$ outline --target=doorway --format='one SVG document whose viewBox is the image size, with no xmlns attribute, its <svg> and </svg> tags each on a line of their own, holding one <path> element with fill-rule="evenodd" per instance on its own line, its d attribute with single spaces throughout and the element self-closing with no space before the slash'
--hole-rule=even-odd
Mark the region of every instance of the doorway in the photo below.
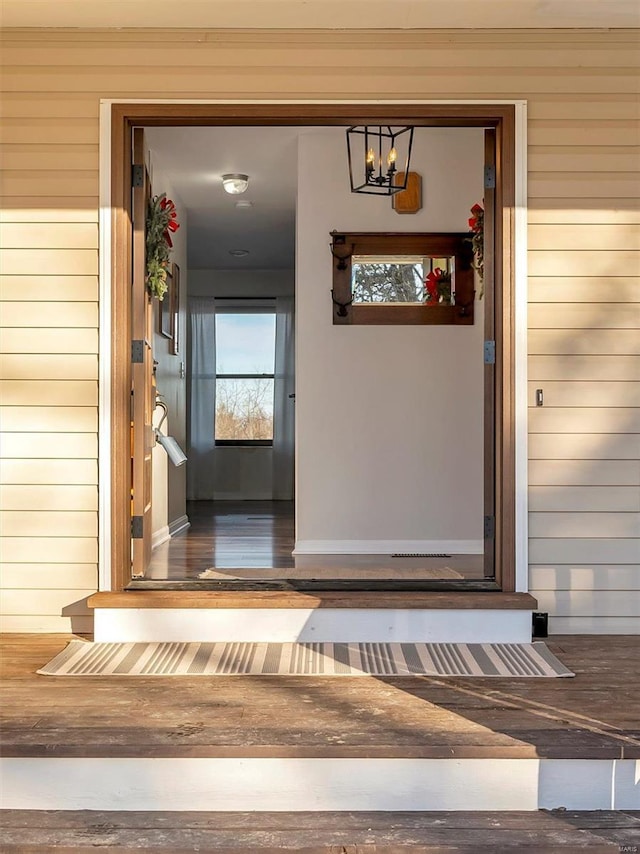
<svg viewBox="0 0 640 854">
<path fill-rule="evenodd" d="M 177 206 L 171 253 L 180 266 L 180 303 L 173 329 L 154 334 L 157 394 L 169 413 L 163 426 L 187 451 L 187 465 L 177 469 L 168 464 L 163 448 L 154 448 L 154 502 L 159 508 L 153 519 L 154 548 L 144 578 L 193 577 L 210 571 L 233 554 L 237 568 L 281 566 L 294 549 L 295 275 L 296 150 L 298 127 L 156 127 L 144 129 L 145 149 L 153 196 L 163 193 Z M 162 303 L 153 302 L 156 315 L 173 294 L 173 280 Z M 158 540 L 157 531 L 173 536 Z M 176 519 L 184 522 L 175 532 Z"/>
<path fill-rule="evenodd" d="M 511 338 L 502 334 L 511 322 L 510 307 L 512 303 L 513 276 L 509 255 L 512 239 L 511 218 L 513 214 L 513 178 L 504 167 L 506 152 L 511 152 L 513 143 L 513 108 L 504 106 L 467 108 L 428 107 L 411 105 L 398 121 L 410 121 L 417 126 L 491 126 L 497 129 L 498 148 L 496 155 L 498 170 L 496 240 L 496 254 L 500 261 L 495 270 L 494 306 L 496 320 L 496 398 L 499 402 L 494 415 L 496 463 L 491 475 L 495 488 L 495 525 L 493 535 L 496 554 L 496 584 L 504 590 L 513 589 L 514 562 L 513 513 L 514 492 L 513 473 L 513 397 L 508 391 L 513 385 Z M 358 121 L 375 121 L 376 115 L 371 107 L 340 109 L 330 116 L 308 106 L 299 110 L 308 112 L 303 118 L 310 126 L 341 125 Z M 283 124 L 291 119 L 289 111 L 282 107 L 256 108 L 263 115 L 258 117 L 266 123 Z M 224 109 L 211 106 L 209 117 L 198 116 L 199 123 L 222 124 L 231 121 Z M 130 125 L 150 119 L 139 114 L 122 116 L 119 120 Z M 244 123 L 257 120 L 255 114 L 248 107 Z M 335 567 L 338 557 L 333 555 L 324 559 Z M 361 556 L 350 555 L 352 564 L 361 563 Z M 177 124 L 186 120 L 186 111 L 182 118 L 171 116 Z M 300 555 L 302 565 L 310 555 Z M 158 113 L 153 123 L 159 123 Z M 300 123 L 300 116 L 296 114 L 296 122 Z M 130 112 L 137 105 L 129 105 Z M 407 561 L 414 558 L 403 556 Z"/>
</svg>

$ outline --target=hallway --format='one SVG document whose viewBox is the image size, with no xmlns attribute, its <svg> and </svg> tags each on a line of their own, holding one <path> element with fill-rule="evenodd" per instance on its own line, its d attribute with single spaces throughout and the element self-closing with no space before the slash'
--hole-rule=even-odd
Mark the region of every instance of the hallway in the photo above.
<svg viewBox="0 0 640 854">
<path fill-rule="evenodd" d="M 483 555 L 405 556 L 353 554 L 293 555 L 295 540 L 294 503 L 285 501 L 197 501 L 187 503 L 191 527 L 154 550 L 145 581 L 233 581 L 238 579 L 267 580 L 290 578 L 306 579 L 452 581 L 479 580 L 483 578 Z"/>
</svg>

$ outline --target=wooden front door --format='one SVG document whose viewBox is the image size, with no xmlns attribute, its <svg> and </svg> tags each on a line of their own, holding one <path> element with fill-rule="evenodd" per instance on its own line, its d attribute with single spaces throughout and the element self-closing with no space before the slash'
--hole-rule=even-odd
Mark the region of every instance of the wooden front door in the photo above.
<svg viewBox="0 0 640 854">
<path fill-rule="evenodd" d="M 146 213 L 151 190 L 146 164 L 146 151 L 143 128 L 133 128 L 132 237 L 131 354 L 131 446 L 132 450 L 131 543 L 132 576 L 139 577 L 144 575 L 150 561 L 152 526 L 152 453 L 155 442 L 152 420 L 155 401 L 153 374 L 153 306 L 145 281 L 146 265 L 145 261 Z"/>
</svg>

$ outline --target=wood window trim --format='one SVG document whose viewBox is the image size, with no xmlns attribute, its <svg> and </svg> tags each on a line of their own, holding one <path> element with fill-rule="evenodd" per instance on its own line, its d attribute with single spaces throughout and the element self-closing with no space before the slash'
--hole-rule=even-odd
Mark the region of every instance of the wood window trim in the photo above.
<svg viewBox="0 0 640 854">
<path fill-rule="evenodd" d="M 408 233 L 334 232 L 330 235 L 332 239 L 333 283 L 332 291 L 333 303 L 333 324 L 341 325 L 472 325 L 474 321 L 474 273 L 471 265 L 472 252 L 468 233 L 459 234 L 446 232 Z M 455 305 L 401 304 L 352 303 L 352 257 L 367 256 L 416 256 L 451 257 L 455 258 L 454 271 L 456 301 Z"/>
<path fill-rule="evenodd" d="M 215 439 L 214 443 L 217 448 L 232 447 L 236 448 L 243 447 L 249 448 L 264 447 L 273 447 L 273 439 Z"/>
<path fill-rule="evenodd" d="M 111 520 L 111 590 L 122 592 L 130 581 L 131 531 L 130 505 L 131 485 L 131 441 L 130 418 L 131 360 L 129 333 L 131 321 L 131 139 L 134 126 L 342 126 L 364 124 L 410 123 L 417 127 L 494 127 L 496 132 L 496 200 L 494 293 L 496 354 L 495 471 L 495 555 L 496 579 L 504 593 L 515 592 L 516 519 L 515 448 L 516 405 L 515 396 L 514 240 L 515 228 L 515 103 L 459 104 L 309 104 L 289 102 L 283 104 L 111 103 L 111 173 L 110 177 L 112 273 L 111 301 L 112 337 L 110 373 L 111 475 L 109 505 Z"/>
</svg>

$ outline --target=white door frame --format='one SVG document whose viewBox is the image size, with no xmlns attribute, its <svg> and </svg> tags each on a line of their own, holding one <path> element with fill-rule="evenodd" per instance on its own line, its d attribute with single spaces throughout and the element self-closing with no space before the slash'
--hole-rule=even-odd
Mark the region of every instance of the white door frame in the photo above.
<svg viewBox="0 0 640 854">
<path fill-rule="evenodd" d="M 99 521 L 98 534 L 98 591 L 111 591 L 111 400 L 110 379 L 112 322 L 111 307 L 112 285 L 111 134 L 111 109 L 113 104 L 196 104 L 291 105 L 299 104 L 340 105 L 351 104 L 354 100 L 314 99 L 292 101 L 283 99 L 138 99 L 100 99 L 99 285 L 99 392 L 98 447 Z M 514 105 L 515 111 L 515 191 L 514 324 L 515 438 L 515 592 L 528 592 L 528 585 L 527 372 L 527 101 L 517 99 L 445 100 L 398 100 L 356 99 L 359 105 L 457 105 L 466 106 L 496 104 Z"/>
</svg>

